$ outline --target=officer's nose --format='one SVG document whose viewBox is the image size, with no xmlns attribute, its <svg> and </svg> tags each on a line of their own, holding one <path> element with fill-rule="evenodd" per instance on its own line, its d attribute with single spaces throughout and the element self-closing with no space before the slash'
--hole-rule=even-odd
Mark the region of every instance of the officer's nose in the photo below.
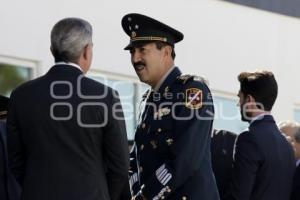
<svg viewBox="0 0 300 200">
<path fill-rule="evenodd" d="M 141 61 L 141 57 L 139 52 L 135 50 L 132 50 L 131 53 L 131 57 L 132 63 L 135 63 Z"/>
</svg>

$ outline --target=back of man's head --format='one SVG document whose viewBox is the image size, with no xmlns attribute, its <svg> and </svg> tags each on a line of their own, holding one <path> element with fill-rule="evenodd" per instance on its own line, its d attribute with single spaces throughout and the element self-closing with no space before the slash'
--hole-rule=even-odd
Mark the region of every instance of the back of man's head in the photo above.
<svg viewBox="0 0 300 200">
<path fill-rule="evenodd" d="M 258 105 L 262 105 L 263 107 L 264 108 L 259 108 L 269 112 L 272 108 L 274 104 L 277 97 L 278 90 L 278 86 L 275 78 L 273 73 L 268 71 L 257 71 L 255 72 L 242 72 L 238 77 L 238 79 L 240 83 L 240 92 L 242 92 L 244 96 L 251 95 L 255 100 Z"/>
<path fill-rule="evenodd" d="M 280 130 L 286 137 L 293 147 L 295 152 L 295 156 L 297 160 L 300 159 L 300 124 L 296 122 L 292 121 L 283 121 L 278 124 L 278 126 Z"/>
<path fill-rule="evenodd" d="M 283 121 L 278 124 L 278 127 L 282 133 L 286 134 L 284 135 L 291 137 L 292 139 L 299 128 L 299 124 L 298 123 L 293 121 L 287 120 L 288 121 Z"/>
<path fill-rule="evenodd" d="M 87 45 L 92 44 L 92 26 L 86 21 L 82 19 L 78 18 L 65 18 L 56 23 L 53 28 L 51 32 L 51 50 L 55 60 L 55 62 L 70 62 L 77 63 L 80 56 L 83 50 Z"/>
</svg>

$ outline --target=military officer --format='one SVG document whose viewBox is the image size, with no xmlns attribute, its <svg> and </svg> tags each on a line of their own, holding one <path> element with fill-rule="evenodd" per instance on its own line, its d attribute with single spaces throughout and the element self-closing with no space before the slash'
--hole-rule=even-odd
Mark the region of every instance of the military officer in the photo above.
<svg viewBox="0 0 300 200">
<path fill-rule="evenodd" d="M 142 109 L 135 135 L 135 141 L 131 156 L 130 186 L 131 186 L 132 199 L 155 200 L 161 199 L 182 200 L 217 200 L 219 197 L 211 165 L 210 144 L 210 138 L 214 113 L 213 103 L 210 90 L 201 78 L 189 75 L 182 75 L 178 67 L 174 66 L 175 53 L 173 45 L 183 39 L 183 34 L 171 27 L 149 17 L 140 14 L 132 13 L 124 16 L 122 20 L 122 27 L 130 39 L 130 43 L 124 49 L 130 51 L 132 64 L 140 80 L 152 87 L 144 96 L 142 104 Z"/>
</svg>

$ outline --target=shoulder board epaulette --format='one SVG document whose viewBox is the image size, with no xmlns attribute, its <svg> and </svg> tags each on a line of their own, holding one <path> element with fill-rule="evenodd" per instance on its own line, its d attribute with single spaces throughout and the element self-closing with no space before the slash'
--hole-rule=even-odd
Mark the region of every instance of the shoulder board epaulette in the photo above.
<svg viewBox="0 0 300 200">
<path fill-rule="evenodd" d="M 188 75 L 188 74 L 186 75 L 182 75 L 177 77 L 177 81 L 183 83 L 181 84 L 186 84 L 187 82 L 191 80 L 198 81 L 202 83 L 208 84 L 208 81 L 204 78 L 200 76 L 192 75 Z"/>
<path fill-rule="evenodd" d="M 194 76 L 194 81 L 198 81 L 207 85 L 209 84 L 208 80 L 203 77 L 199 76 Z"/>
<path fill-rule="evenodd" d="M 182 75 L 177 77 L 177 81 L 183 84 L 186 84 L 188 81 L 193 79 L 193 76 L 191 75 Z"/>
</svg>

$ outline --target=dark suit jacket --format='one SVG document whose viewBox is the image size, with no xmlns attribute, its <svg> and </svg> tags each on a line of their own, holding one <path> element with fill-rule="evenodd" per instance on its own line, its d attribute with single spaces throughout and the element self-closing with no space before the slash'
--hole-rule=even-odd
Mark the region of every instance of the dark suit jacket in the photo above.
<svg viewBox="0 0 300 200">
<path fill-rule="evenodd" d="M 262 119 L 254 121 L 250 126 L 248 131 L 241 133 L 238 137 L 235 150 L 233 174 L 233 181 L 231 187 L 231 195 L 226 199 L 243 200 L 285 200 L 289 199 L 290 195 L 295 167 L 295 162 L 293 149 L 278 129 L 276 123 L 271 115 L 265 115 Z"/>
<path fill-rule="evenodd" d="M 3 200 L 8 200 L 7 180 L 7 177 L 6 158 L 4 146 L 4 139 L 3 134 L 4 136 L 3 129 L 4 128 L 0 128 L 0 199 Z M 1 123 L 1 120 L 0 122 Z"/>
<path fill-rule="evenodd" d="M 46 75 L 26 83 L 22 85 L 12 92 L 7 121 L 8 127 L 8 148 L 12 171 L 23 188 L 23 200 L 118 200 L 128 177 L 129 159 L 125 125 L 122 110 L 116 92 L 100 83 L 83 76 L 81 71 L 73 66 L 63 65 L 57 65 L 52 67 Z"/>
<path fill-rule="evenodd" d="M 293 200 L 299 200 L 300 198 L 300 165 L 298 165 L 295 172 L 294 176 L 293 185 L 291 197 L 290 199 Z"/>
<path fill-rule="evenodd" d="M 10 170 L 8 166 L 7 152 L 6 133 L 6 124 L 4 120 L 0 120 L 0 199 L 3 200 L 20 200 L 20 196 L 21 192 L 20 188 Z"/>
<path fill-rule="evenodd" d="M 231 132 L 223 130 L 214 130 L 213 136 L 211 140 L 211 145 L 212 163 L 213 171 L 215 175 L 216 180 L 221 200 L 222 199 L 223 199 L 225 194 L 228 190 L 230 185 L 227 183 L 230 183 L 231 179 L 231 172 L 233 161 L 233 150 L 237 135 Z"/>
</svg>

